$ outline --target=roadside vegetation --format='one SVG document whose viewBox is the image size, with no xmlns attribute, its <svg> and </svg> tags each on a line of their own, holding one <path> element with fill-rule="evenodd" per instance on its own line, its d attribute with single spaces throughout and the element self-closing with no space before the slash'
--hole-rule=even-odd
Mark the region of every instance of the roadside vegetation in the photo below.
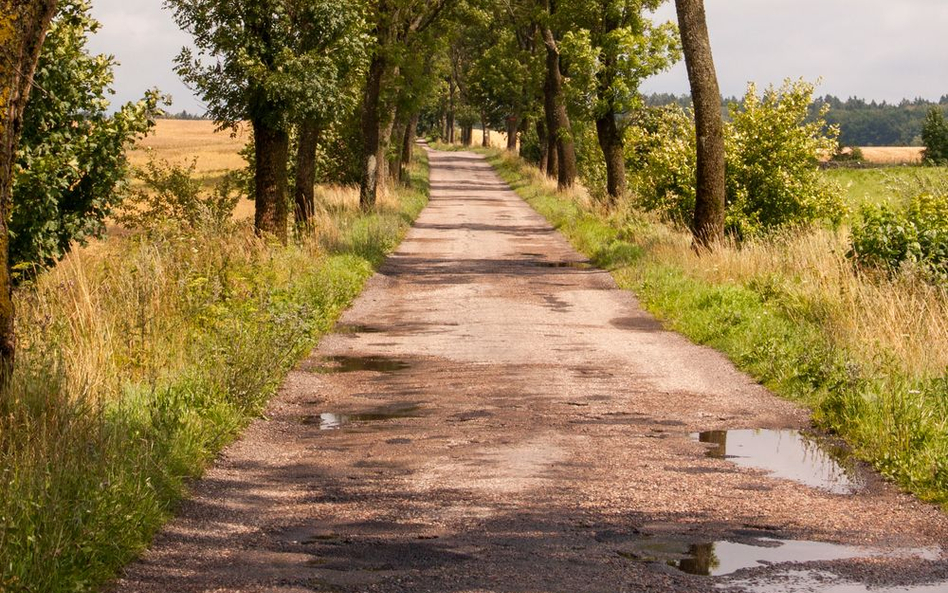
<svg viewBox="0 0 948 593">
<path fill-rule="evenodd" d="M 5 591 L 88 590 L 101 583 L 144 548 L 187 489 L 187 479 L 199 476 L 208 461 L 260 412 L 292 366 L 314 346 L 401 237 L 427 200 L 426 169 L 422 162 L 411 167 L 411 187 L 385 193 L 369 213 L 359 209 L 357 188 L 321 187 L 314 225 L 288 246 L 256 237 L 251 226 L 203 207 L 211 196 L 174 191 L 191 208 L 163 208 L 181 215 L 149 220 L 134 233 L 72 252 L 59 265 L 17 293 L 19 354 L 17 367 L 0 408 L 0 588 Z M 154 181 L 186 181 L 187 169 L 157 166 Z"/>
</svg>

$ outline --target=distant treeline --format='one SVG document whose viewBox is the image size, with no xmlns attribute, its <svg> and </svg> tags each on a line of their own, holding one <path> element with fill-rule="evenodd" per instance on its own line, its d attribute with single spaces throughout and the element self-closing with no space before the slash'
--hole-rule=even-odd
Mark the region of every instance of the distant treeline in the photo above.
<svg viewBox="0 0 948 593">
<path fill-rule="evenodd" d="M 195 114 L 189 113 L 186 109 L 178 113 L 165 113 L 160 119 L 183 120 L 204 120 L 211 119 L 205 114 Z"/>
<path fill-rule="evenodd" d="M 816 99 L 811 109 L 814 114 L 825 105 L 830 106 L 825 120 L 830 124 L 838 125 L 841 131 L 840 142 L 843 146 L 921 146 L 921 130 L 926 115 L 932 106 L 938 106 L 948 117 L 948 95 L 943 96 L 937 103 L 922 99 L 904 100 L 897 104 L 864 100 L 856 97 L 843 100 L 831 95 Z M 646 104 L 652 106 L 675 104 L 685 107 L 691 107 L 691 96 L 658 93 L 645 96 Z M 740 102 L 739 97 L 724 98 L 724 104 Z"/>
</svg>

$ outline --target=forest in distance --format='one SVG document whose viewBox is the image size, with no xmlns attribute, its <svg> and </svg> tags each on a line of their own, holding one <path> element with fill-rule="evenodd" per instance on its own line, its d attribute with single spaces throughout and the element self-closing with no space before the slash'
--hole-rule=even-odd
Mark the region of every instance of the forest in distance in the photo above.
<svg viewBox="0 0 948 593">
<path fill-rule="evenodd" d="M 905 99 L 897 103 L 878 102 L 857 97 L 851 97 L 844 100 L 832 95 L 827 95 L 814 99 L 810 111 L 810 119 L 815 119 L 825 105 L 829 108 L 824 117 L 827 124 L 839 126 L 839 142 L 844 147 L 899 147 L 922 146 L 923 142 L 921 135 L 925 118 L 930 109 L 937 108 L 948 115 L 948 95 L 942 96 L 937 102 L 919 98 L 913 100 Z M 674 104 L 687 108 L 691 106 L 691 96 L 686 94 L 653 93 L 644 95 L 646 105 L 657 107 Z M 722 98 L 725 117 L 727 117 L 727 105 L 742 101 L 737 97 Z"/>
</svg>

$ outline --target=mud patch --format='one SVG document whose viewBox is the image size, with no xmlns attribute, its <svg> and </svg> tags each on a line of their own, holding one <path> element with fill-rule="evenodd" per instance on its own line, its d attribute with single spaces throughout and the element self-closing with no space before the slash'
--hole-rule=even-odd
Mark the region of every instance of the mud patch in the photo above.
<svg viewBox="0 0 948 593">
<path fill-rule="evenodd" d="M 708 431 L 691 435 L 698 441 L 712 445 L 705 454 L 709 457 L 727 460 L 739 466 L 764 470 L 774 477 L 792 480 L 805 485 L 835 494 L 852 494 L 865 489 L 866 482 L 844 449 L 797 430 L 732 430 L 728 431 Z"/>
</svg>

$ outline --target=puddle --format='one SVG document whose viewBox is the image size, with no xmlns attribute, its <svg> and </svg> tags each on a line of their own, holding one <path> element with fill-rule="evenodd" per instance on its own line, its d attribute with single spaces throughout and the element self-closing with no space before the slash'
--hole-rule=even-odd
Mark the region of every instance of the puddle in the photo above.
<svg viewBox="0 0 948 593">
<path fill-rule="evenodd" d="M 379 408 L 362 413 L 347 414 L 331 413 L 323 413 L 316 415 L 302 416 L 302 424 L 317 425 L 320 430 L 339 430 L 352 423 L 359 423 L 380 422 L 394 419 L 419 417 L 421 405 L 408 405 Z"/>
<path fill-rule="evenodd" d="M 936 593 L 945 593 L 948 589 L 948 582 L 908 585 L 875 585 L 870 588 L 864 584 L 840 578 L 830 572 L 816 571 L 795 570 L 781 573 L 765 583 L 754 582 L 749 580 L 740 580 L 729 583 L 740 587 L 749 593 Z"/>
<path fill-rule="evenodd" d="M 313 370 L 318 373 L 341 373 L 367 371 L 378 372 L 392 372 L 404 370 L 411 366 L 407 361 L 378 356 L 355 357 L 349 356 L 330 356 L 323 358 L 318 362 Z"/>
<path fill-rule="evenodd" d="M 797 430 L 733 430 L 729 431 L 710 431 L 691 435 L 699 441 L 713 445 L 706 453 L 708 457 L 725 459 L 739 466 L 767 470 L 771 476 L 788 479 L 835 494 L 852 494 L 864 488 L 865 483 L 853 466 L 845 466 L 846 453 L 840 448 L 829 447 Z"/>
<path fill-rule="evenodd" d="M 587 270 L 594 269 L 594 267 L 591 263 L 587 262 L 568 261 L 552 262 L 542 261 L 544 262 L 531 262 L 534 266 L 545 268 L 561 269 L 565 268 L 568 269 Z"/>
<path fill-rule="evenodd" d="M 862 558 L 912 558 L 930 561 L 940 559 L 940 550 L 930 548 L 906 549 L 891 551 L 804 540 L 784 540 L 772 538 L 757 538 L 751 543 L 724 541 L 697 544 L 668 539 L 646 540 L 635 546 L 632 551 L 622 552 L 622 556 L 642 561 L 662 562 L 688 574 L 703 576 L 724 576 L 741 570 L 785 563 L 827 562 Z"/>
</svg>

